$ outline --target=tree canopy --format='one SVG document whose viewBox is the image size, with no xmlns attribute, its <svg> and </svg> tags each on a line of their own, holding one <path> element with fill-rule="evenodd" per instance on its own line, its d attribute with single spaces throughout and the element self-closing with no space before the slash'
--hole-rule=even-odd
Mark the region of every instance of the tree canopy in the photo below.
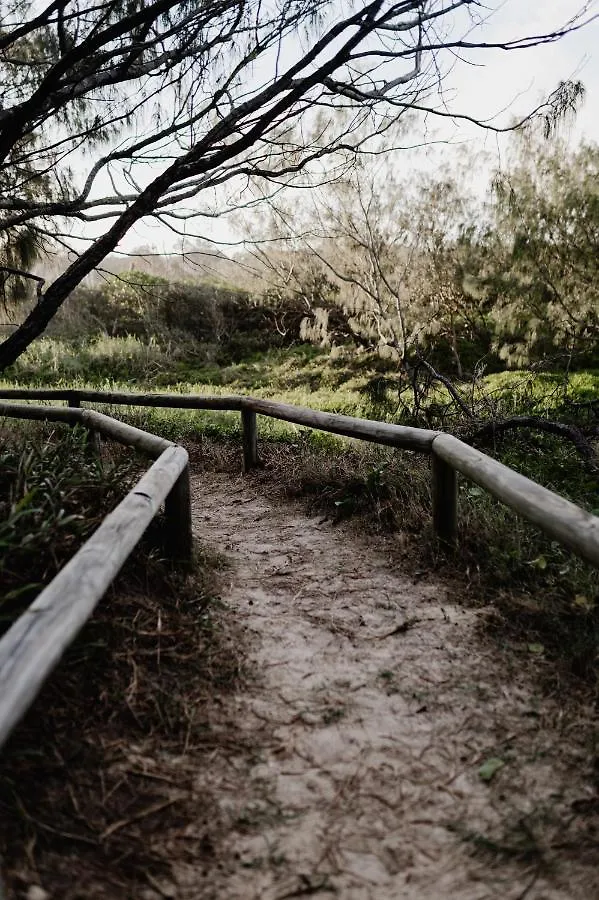
<svg viewBox="0 0 599 900">
<path fill-rule="evenodd" d="M 570 153 L 563 144 L 532 144 L 523 140 L 512 165 L 495 178 L 495 216 L 493 233 L 487 237 L 489 266 L 481 272 L 480 281 L 495 299 L 493 317 L 495 322 L 496 346 L 501 357 L 510 364 L 518 365 L 547 354 L 560 353 L 567 357 L 596 352 L 599 336 L 599 305 L 597 293 L 599 257 L 599 146 L 585 145 Z"/>
<path fill-rule="evenodd" d="M 0 274 L 5 291 L 36 284 L 36 302 L 12 335 L 0 347 L 0 369 L 12 363 L 43 330 L 74 287 L 106 257 L 138 221 L 151 215 L 178 233 L 189 215 L 209 220 L 220 212 L 213 199 L 218 188 L 228 208 L 254 202 L 246 186 L 258 179 L 268 192 L 333 151 L 359 152 L 353 133 L 367 122 L 373 132 L 413 109 L 444 115 L 466 115 L 464 111 L 449 109 L 438 93 L 447 51 L 466 53 L 476 47 L 518 49 L 557 39 L 586 22 L 588 3 L 563 28 L 546 35 L 520 36 L 499 45 L 474 43 L 468 36 L 474 20 L 488 13 L 479 0 L 376 0 L 363 4 L 334 0 L 287 0 L 283 3 L 255 0 L 54 0 L 46 5 L 28 0 L 1 0 L 0 11 Z M 63 247 L 73 254 L 66 270 L 46 286 L 30 268 L 35 252 Z M 567 85 L 550 99 L 549 114 L 575 101 L 581 87 Z M 341 118 L 334 114 L 341 105 L 349 113 Z"/>
<path fill-rule="evenodd" d="M 347 174 L 310 191 L 288 191 L 269 201 L 268 208 L 249 235 L 264 234 L 273 242 L 255 248 L 256 268 L 271 291 L 304 304 L 306 320 L 302 331 L 309 339 L 326 344 L 352 342 L 396 361 L 397 370 L 410 378 L 416 365 L 429 374 L 430 363 L 462 380 L 485 368 L 515 368 L 543 362 L 547 367 L 568 370 L 573 366 L 596 365 L 599 333 L 598 271 L 599 247 L 599 146 L 587 143 L 573 148 L 556 134 L 549 141 L 535 129 L 512 136 L 509 153 L 498 171 L 489 167 L 489 160 L 466 150 L 452 159 L 451 171 L 438 166 L 404 172 L 397 169 L 395 155 L 363 156 Z M 472 182 L 471 171 L 487 172 L 487 190 Z"/>
</svg>

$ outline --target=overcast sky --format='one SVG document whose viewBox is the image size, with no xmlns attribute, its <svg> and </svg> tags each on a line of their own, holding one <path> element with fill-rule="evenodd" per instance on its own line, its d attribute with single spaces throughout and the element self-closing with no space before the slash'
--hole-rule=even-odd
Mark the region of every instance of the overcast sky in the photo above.
<svg viewBox="0 0 599 900">
<path fill-rule="evenodd" d="M 559 81 L 576 78 L 584 82 L 588 93 L 584 104 L 571 131 L 573 139 L 599 140 L 599 18 L 586 27 L 553 43 L 525 50 L 505 51 L 479 51 L 470 55 L 467 63 L 457 63 L 446 83 L 446 90 L 454 96 L 455 108 L 481 118 L 510 106 L 510 112 L 499 117 L 503 122 L 511 113 L 522 116 L 556 88 Z M 578 0 L 511 0 L 490 0 L 489 9 L 495 9 L 487 23 L 473 33 L 472 38 L 493 42 L 549 32 L 564 24 L 583 4 Z M 489 144 L 489 138 L 482 133 L 475 135 L 471 129 L 463 128 L 462 133 Z M 588 3 L 588 16 L 599 12 L 599 2 Z"/>
<path fill-rule="evenodd" d="M 524 50 L 503 51 L 499 50 L 470 52 L 464 61 L 457 60 L 445 83 L 445 95 L 452 109 L 484 120 L 496 114 L 496 124 L 508 124 L 512 117 L 523 117 L 554 90 L 561 80 L 582 79 L 587 91 L 586 98 L 574 122 L 564 132 L 574 144 L 582 139 L 599 143 L 599 18 L 585 28 L 554 43 Z M 474 41 L 496 42 L 550 32 L 564 25 L 583 5 L 583 0 L 488 0 L 489 17 L 486 23 L 472 32 L 470 39 Z M 445 122 L 439 127 L 442 137 L 458 144 L 467 143 L 475 149 L 484 149 L 493 155 L 503 152 L 507 142 L 479 128 L 458 122 Z M 122 245 L 130 250 L 145 243 L 153 244 L 159 249 L 166 249 L 171 242 L 169 235 L 147 222 L 128 235 Z M 228 240 L 226 225 L 216 222 L 211 227 L 212 234 L 219 240 Z M 589 0 L 587 17 L 599 13 L 599 0 Z M 452 158 L 444 153 L 446 163 Z"/>
</svg>

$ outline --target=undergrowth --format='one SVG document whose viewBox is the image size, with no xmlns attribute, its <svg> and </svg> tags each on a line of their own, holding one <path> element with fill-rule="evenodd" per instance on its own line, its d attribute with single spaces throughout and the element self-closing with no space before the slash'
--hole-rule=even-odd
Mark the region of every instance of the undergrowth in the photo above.
<svg viewBox="0 0 599 900">
<path fill-rule="evenodd" d="M 14 608 L 25 604 L 49 581 L 122 498 L 138 470 L 134 455 L 113 455 L 102 460 L 88 452 L 87 429 L 58 426 L 51 429 L 23 426 L 17 429 L 2 431 L 3 448 L 0 452 L 0 610 L 0 621 L 5 627 L 14 615 Z"/>
</svg>

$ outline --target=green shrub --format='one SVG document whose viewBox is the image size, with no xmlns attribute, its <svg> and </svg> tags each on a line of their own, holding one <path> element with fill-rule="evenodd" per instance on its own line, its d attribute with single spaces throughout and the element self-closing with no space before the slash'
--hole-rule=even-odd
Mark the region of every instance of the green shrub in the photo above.
<svg viewBox="0 0 599 900">
<path fill-rule="evenodd" d="M 88 453 L 86 429 L 26 429 L 3 433 L 5 446 L 0 454 L 0 596 L 2 600 L 0 615 L 5 622 L 11 620 L 15 611 L 30 600 L 55 574 L 99 524 L 107 512 L 119 502 L 134 474 L 133 458 L 129 455 L 126 462 L 103 462 Z"/>
<path fill-rule="evenodd" d="M 120 338 L 135 337 L 146 342 L 152 340 L 162 344 L 185 344 L 191 341 L 213 349 L 211 356 L 224 364 L 271 348 L 287 346 L 299 339 L 301 322 L 305 311 L 299 302 L 279 301 L 272 297 L 256 298 L 244 290 L 205 281 L 170 282 L 163 278 L 132 270 L 109 278 L 101 285 L 77 287 L 51 326 L 51 335 L 70 340 L 83 337 L 88 339 L 102 334 Z"/>
</svg>

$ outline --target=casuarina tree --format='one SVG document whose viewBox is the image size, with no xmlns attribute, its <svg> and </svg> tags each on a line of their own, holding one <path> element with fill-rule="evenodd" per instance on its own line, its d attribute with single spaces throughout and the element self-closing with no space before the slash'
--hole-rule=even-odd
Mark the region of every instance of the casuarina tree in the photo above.
<svg viewBox="0 0 599 900">
<path fill-rule="evenodd" d="M 215 191 L 229 207 L 246 204 L 245 184 L 258 179 L 271 188 L 342 147 L 359 152 L 351 134 L 369 122 L 374 130 L 412 110 L 427 110 L 442 115 L 468 114 L 439 102 L 439 79 L 456 54 L 499 45 L 472 42 L 472 24 L 489 13 L 479 0 L 373 0 L 365 3 L 337 0 L 56 0 L 45 5 L 36 0 L 0 0 L 0 282 L 7 297 L 31 285 L 33 299 L 13 333 L 0 346 L 0 370 L 11 364 L 44 329 L 73 289 L 114 250 L 136 222 L 151 216 L 177 232 L 189 215 L 209 218 L 218 214 Z M 558 39 L 590 18 L 588 2 L 563 28 L 547 35 L 517 36 L 499 46 L 508 51 Z M 59 247 L 69 250 L 65 270 L 47 284 L 31 268 L 36 254 Z M 578 87 L 569 86 L 554 94 L 551 112 L 577 95 Z M 339 105 L 352 114 L 336 116 Z"/>
</svg>

